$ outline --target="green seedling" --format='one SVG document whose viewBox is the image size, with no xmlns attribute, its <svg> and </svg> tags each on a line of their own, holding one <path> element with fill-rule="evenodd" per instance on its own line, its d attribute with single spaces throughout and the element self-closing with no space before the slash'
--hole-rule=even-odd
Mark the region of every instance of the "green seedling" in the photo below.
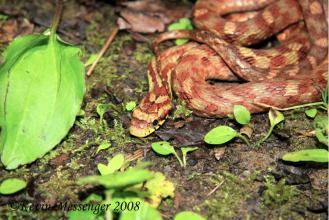
<svg viewBox="0 0 329 220">
<path fill-rule="evenodd" d="M 180 148 L 182 153 L 182 159 L 179 157 L 174 148 L 169 142 L 163 141 L 159 141 L 161 142 L 156 142 L 151 145 L 153 150 L 157 153 L 161 155 L 166 156 L 172 154 L 176 157 L 179 162 L 179 163 L 181 166 L 182 167 L 186 167 L 186 156 L 188 152 L 191 152 L 198 149 L 197 147 L 182 147 Z"/>
<path fill-rule="evenodd" d="M 328 151 L 324 149 L 305 149 L 307 150 L 302 150 L 285 154 L 282 158 L 283 160 L 288 161 L 294 162 L 307 161 L 319 162 L 326 163 L 328 162 Z"/>
<path fill-rule="evenodd" d="M 184 211 L 182 212 L 181 212 L 175 215 L 174 220 L 188 220 L 186 219 L 191 220 L 205 220 L 205 218 L 194 212 L 190 211 Z"/>
<path fill-rule="evenodd" d="M 100 122 L 103 123 L 103 118 L 105 113 L 110 109 L 112 105 L 110 104 L 98 104 L 96 108 L 96 111 L 100 118 Z"/>
<path fill-rule="evenodd" d="M 168 142 L 164 141 L 159 141 L 161 142 L 156 142 L 151 144 L 152 149 L 157 153 L 161 155 L 166 156 L 172 154 L 176 157 L 179 162 L 179 164 L 183 167 L 184 167 L 184 163 L 183 162 L 178 155 L 175 150 L 173 146 Z"/>
<path fill-rule="evenodd" d="M 108 174 L 99 176 L 89 176 L 79 179 L 78 184 L 83 184 L 102 185 L 105 189 L 105 199 L 101 199 L 97 201 L 97 204 L 112 204 L 105 213 L 91 213 L 89 210 L 88 216 L 92 214 L 94 215 L 92 219 L 100 218 L 113 219 L 113 212 L 120 212 L 119 220 L 126 219 L 126 220 L 135 219 L 150 219 L 161 220 L 162 218 L 160 213 L 154 208 L 160 204 L 162 198 L 173 197 L 175 189 L 173 183 L 169 182 L 162 173 L 150 171 L 144 168 L 148 165 L 146 163 L 138 164 L 134 167 L 123 170 L 122 164 L 122 160 L 114 158 L 108 163 L 111 164 L 115 160 L 120 161 L 114 170 L 114 171 Z M 86 213 L 79 210 L 80 214 L 75 211 L 68 212 L 69 220 L 74 220 L 78 218 L 70 218 L 77 216 L 84 216 L 80 213 Z M 126 204 L 123 211 L 120 207 L 115 208 L 117 203 L 120 204 Z M 117 155 L 117 158 L 122 157 Z M 146 199 L 149 203 L 145 202 Z"/>
<path fill-rule="evenodd" d="M 107 149 L 112 146 L 111 145 L 111 144 L 107 142 L 102 142 L 104 143 L 101 143 L 98 147 L 96 151 L 96 155 L 99 151 Z"/>
<path fill-rule="evenodd" d="M 178 22 L 173 23 L 168 26 L 168 31 L 181 30 L 193 30 L 193 28 L 192 21 L 188 18 L 182 18 L 177 21 Z M 188 39 L 176 39 L 175 41 L 176 45 L 180 45 L 184 44 L 188 42 Z"/>
<path fill-rule="evenodd" d="M 127 103 L 126 102 L 125 109 L 128 111 L 132 111 L 136 106 L 136 102 L 135 101 L 131 101 Z"/>
<path fill-rule="evenodd" d="M 187 163 L 187 161 L 186 157 L 188 152 L 190 152 L 194 151 L 198 149 L 198 147 L 182 147 L 181 149 L 180 147 L 182 154 L 183 167 L 186 167 Z"/>
<path fill-rule="evenodd" d="M 217 145 L 219 144 L 223 144 L 237 137 L 242 139 L 248 146 L 250 145 L 249 141 L 241 134 L 236 131 L 230 127 L 226 126 L 220 126 L 216 127 L 211 130 L 205 135 L 204 140 L 207 144 Z"/>
<path fill-rule="evenodd" d="M 328 146 L 328 117 L 326 114 L 325 116 L 321 115 L 317 115 L 314 120 L 315 128 L 315 134 L 319 142 L 327 146 Z"/>
<path fill-rule="evenodd" d="M 311 109 L 309 109 L 305 110 L 305 113 L 308 117 L 312 118 L 316 118 L 315 117 L 317 114 L 317 109 L 313 108 Z"/>
<path fill-rule="evenodd" d="M 0 185 L 0 194 L 7 195 L 15 193 L 25 188 L 27 184 L 26 183 L 25 181 L 20 179 L 15 178 L 11 178 L 3 181 Z"/>
<path fill-rule="evenodd" d="M 119 154 L 115 156 L 110 160 L 109 161 L 107 165 L 106 165 L 99 163 L 97 166 L 98 170 L 102 176 L 114 173 L 114 172 L 119 170 L 124 164 L 125 162 L 124 156 L 123 154 Z"/>
<path fill-rule="evenodd" d="M 250 121 L 251 116 L 249 111 L 248 110 L 248 109 L 241 105 L 235 105 L 234 108 L 234 117 L 237 122 L 242 125 L 245 125 L 249 123 Z"/>
<path fill-rule="evenodd" d="M 258 146 L 266 140 L 268 139 L 272 132 L 275 126 L 282 122 L 284 119 L 284 115 L 280 112 L 276 110 L 272 109 L 271 108 L 268 114 L 270 122 L 270 128 L 266 136 L 260 140 L 257 144 Z"/>
<path fill-rule="evenodd" d="M 98 54 L 91 54 L 87 61 L 85 62 L 84 66 L 87 67 L 93 64 L 96 60 L 98 56 Z"/>
</svg>

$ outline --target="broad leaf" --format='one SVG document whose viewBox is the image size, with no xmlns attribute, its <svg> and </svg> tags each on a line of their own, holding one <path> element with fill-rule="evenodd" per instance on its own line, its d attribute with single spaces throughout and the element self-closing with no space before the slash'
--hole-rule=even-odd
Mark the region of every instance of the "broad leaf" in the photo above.
<svg viewBox="0 0 329 220">
<path fill-rule="evenodd" d="M 16 40 L 9 46 L 4 55 L 4 62 L 0 69 L 0 124 L 1 128 L 0 145 L 1 160 L 7 169 L 14 169 L 20 165 L 30 163 L 41 157 L 59 143 L 73 125 L 76 116 L 80 109 L 85 90 L 84 79 L 84 68 L 79 59 L 80 50 L 57 40 L 57 36 L 33 35 L 20 38 Z"/>
<path fill-rule="evenodd" d="M 236 121 L 240 124 L 244 125 L 249 123 L 250 121 L 251 116 L 250 115 L 250 111 L 249 113 L 248 109 L 241 105 L 235 105 L 234 108 L 234 117 Z"/>
<path fill-rule="evenodd" d="M 313 118 L 315 117 L 317 113 L 317 109 L 313 108 L 311 109 L 309 109 L 305 110 L 305 113 L 308 117 Z"/>
<path fill-rule="evenodd" d="M 160 142 L 155 142 L 151 144 L 152 149 L 157 153 L 161 155 L 166 155 L 175 154 L 175 152 L 174 148 L 169 142 L 163 141 L 158 141 Z"/>
<path fill-rule="evenodd" d="M 273 127 L 278 124 L 284 120 L 284 115 L 280 112 L 276 110 L 272 109 L 270 109 L 269 114 L 268 112 L 271 127 Z"/>
<path fill-rule="evenodd" d="M 117 188 L 126 187 L 141 183 L 148 180 L 152 179 L 154 176 L 152 172 L 147 170 L 134 168 L 132 168 L 124 172 L 118 172 L 102 176 L 89 176 L 79 179 L 78 183 L 81 184 L 91 184 L 102 185 L 108 188 Z"/>
<path fill-rule="evenodd" d="M 303 161 L 325 162 L 327 163 L 328 161 L 328 151 L 324 149 L 305 149 L 307 150 L 302 150 L 285 154 L 282 158 L 283 160 L 288 161 L 296 162 Z"/>
<path fill-rule="evenodd" d="M 27 184 L 26 183 L 25 181 L 20 179 L 15 178 L 11 178 L 3 181 L 0 185 L 0 194 L 6 194 L 4 195 L 11 194 L 12 194 L 21 190 L 25 188 Z"/>
<path fill-rule="evenodd" d="M 204 138 L 204 141 L 209 144 L 222 144 L 227 142 L 236 137 L 238 133 L 233 129 L 227 126 L 219 126 L 214 128 L 207 133 Z"/>
<path fill-rule="evenodd" d="M 101 163 L 96 166 L 101 174 L 101 175 L 105 175 L 113 173 L 118 170 L 122 167 L 125 161 L 124 156 L 123 154 L 119 154 L 115 156 L 109 161 L 108 165 L 101 164 Z"/>
</svg>

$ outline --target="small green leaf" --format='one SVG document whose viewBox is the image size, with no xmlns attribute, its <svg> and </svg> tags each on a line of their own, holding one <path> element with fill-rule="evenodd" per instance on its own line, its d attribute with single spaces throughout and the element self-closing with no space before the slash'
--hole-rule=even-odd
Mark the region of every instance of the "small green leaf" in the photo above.
<svg viewBox="0 0 329 220">
<path fill-rule="evenodd" d="M 249 113 L 248 109 L 241 105 L 235 105 L 234 108 L 234 117 L 236 121 L 240 124 L 244 125 L 249 123 L 250 121 L 251 116 L 250 115 L 250 111 Z"/>
<path fill-rule="evenodd" d="M 183 162 L 184 167 L 186 167 L 186 157 L 188 152 L 190 152 L 194 151 L 198 149 L 198 147 L 184 147 L 180 148 L 182 152 Z"/>
<path fill-rule="evenodd" d="M 303 161 L 325 162 L 327 163 L 328 161 L 328 151 L 324 149 L 305 149 L 307 150 L 302 150 L 285 154 L 282 158 L 283 160 L 288 161 L 296 162 Z"/>
<path fill-rule="evenodd" d="M 93 64 L 96 60 L 98 56 L 98 54 L 91 54 L 90 56 L 84 65 L 86 66 L 84 67 L 86 67 Z"/>
<path fill-rule="evenodd" d="M 314 109 L 309 109 L 305 110 L 305 113 L 308 117 L 313 118 L 315 117 L 317 113 L 317 109 L 313 108 Z"/>
<path fill-rule="evenodd" d="M 99 172 L 102 176 L 109 174 L 111 173 L 108 171 L 108 166 L 104 164 L 100 163 L 98 165 L 97 163 L 97 168 Z"/>
<path fill-rule="evenodd" d="M 231 127 L 225 126 L 219 126 L 215 128 L 214 128 L 207 133 L 204 138 L 204 141 L 209 144 L 222 144 L 227 142 L 231 140 L 237 136 L 237 132 L 233 129 Z"/>
<path fill-rule="evenodd" d="M 132 111 L 136 106 L 136 102 L 135 101 L 131 101 L 127 103 L 126 103 L 125 107 L 127 111 Z"/>
<path fill-rule="evenodd" d="M 111 174 L 120 169 L 123 165 L 125 160 L 124 161 L 124 156 L 123 154 L 119 154 L 115 156 L 109 161 L 108 165 L 106 165 L 99 163 L 97 166 L 98 169 L 102 176 L 106 175 Z"/>
<path fill-rule="evenodd" d="M 190 152 L 194 151 L 198 149 L 198 147 L 182 147 L 181 149 L 183 157 L 185 154 L 186 156 L 188 152 Z"/>
<path fill-rule="evenodd" d="M 168 31 L 181 30 L 193 30 L 193 26 L 191 20 L 187 18 L 182 18 L 177 21 L 178 22 L 173 23 L 168 26 Z M 189 41 L 187 40 L 189 39 L 178 39 L 175 41 L 176 45 L 181 45 Z"/>
<path fill-rule="evenodd" d="M 111 105 L 109 104 L 98 104 L 96 108 L 96 111 L 100 118 L 101 123 L 103 121 L 103 117 L 106 112 L 110 109 Z"/>
<path fill-rule="evenodd" d="M 175 151 L 173 146 L 168 142 L 164 141 L 159 141 L 161 142 L 156 142 L 151 144 L 153 150 L 157 153 L 161 155 L 166 155 L 175 154 Z"/>
<path fill-rule="evenodd" d="M 17 178 L 11 178 L 3 181 L 0 185 L 0 194 L 9 195 L 7 194 L 12 194 L 21 190 L 25 188 L 27 184 L 26 183 L 25 181 Z"/>
<path fill-rule="evenodd" d="M 181 212 L 175 215 L 174 220 L 206 220 L 205 218 L 198 214 L 191 211 L 185 211 Z"/>
<path fill-rule="evenodd" d="M 325 144 L 327 147 L 328 145 L 328 137 L 323 134 L 323 130 L 322 130 L 318 128 L 316 128 L 315 131 L 315 135 L 320 143 Z"/>
<path fill-rule="evenodd" d="M 273 127 L 278 124 L 284 120 L 284 115 L 280 112 L 276 110 L 272 109 L 270 109 L 269 114 L 269 118 L 271 127 Z"/>
<path fill-rule="evenodd" d="M 111 145 L 111 144 L 107 142 L 103 142 L 105 143 L 100 144 L 97 149 L 96 152 L 97 153 L 102 150 L 108 149 Z"/>
</svg>

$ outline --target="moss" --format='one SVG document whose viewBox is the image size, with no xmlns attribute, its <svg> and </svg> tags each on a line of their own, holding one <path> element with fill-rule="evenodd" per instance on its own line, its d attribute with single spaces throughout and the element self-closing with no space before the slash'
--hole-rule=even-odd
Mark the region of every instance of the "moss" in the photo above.
<svg viewBox="0 0 329 220">
<path fill-rule="evenodd" d="M 138 43 L 137 48 L 133 55 L 134 55 L 135 60 L 141 64 L 148 64 L 151 60 L 154 55 L 149 47 L 143 44 L 139 44 Z"/>
<path fill-rule="evenodd" d="M 206 200 L 201 206 L 201 208 L 207 210 L 208 215 L 208 219 L 217 219 L 230 218 L 234 216 L 238 211 L 241 206 L 241 202 L 245 200 L 249 197 L 250 191 L 249 193 L 250 187 L 247 185 L 251 183 L 249 179 L 242 179 L 228 172 L 224 172 L 223 174 L 219 174 L 210 180 L 218 186 L 220 187 L 216 190 L 215 199 Z"/>
<path fill-rule="evenodd" d="M 304 195 L 294 186 L 286 185 L 284 178 L 278 181 L 276 181 L 273 176 L 266 176 L 265 179 L 265 184 L 264 184 L 266 188 L 262 195 L 261 203 L 260 206 L 263 210 L 263 215 L 269 216 L 273 217 L 274 215 L 276 219 L 304 219 L 304 215 L 307 214 L 307 205 L 309 198 Z"/>
<path fill-rule="evenodd" d="M 296 196 L 297 192 L 295 187 L 286 185 L 284 179 L 282 179 L 278 182 L 276 182 L 273 176 L 266 176 L 265 179 L 266 180 L 265 185 L 267 189 L 264 191 L 263 196 L 263 201 L 265 205 L 270 206 L 281 206 L 287 202 L 293 197 Z"/>
<path fill-rule="evenodd" d="M 192 115 L 193 111 L 189 110 L 185 101 L 178 100 L 176 105 L 176 109 L 173 116 L 173 119 L 182 118 L 186 118 Z"/>
</svg>

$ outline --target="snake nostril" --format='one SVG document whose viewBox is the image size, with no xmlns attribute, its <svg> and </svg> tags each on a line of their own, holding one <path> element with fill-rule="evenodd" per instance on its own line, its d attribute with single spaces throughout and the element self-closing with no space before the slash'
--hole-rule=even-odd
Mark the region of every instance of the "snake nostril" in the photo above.
<svg viewBox="0 0 329 220">
<path fill-rule="evenodd" d="M 157 126 L 159 122 L 158 120 L 155 120 L 152 122 L 153 126 Z"/>
</svg>

